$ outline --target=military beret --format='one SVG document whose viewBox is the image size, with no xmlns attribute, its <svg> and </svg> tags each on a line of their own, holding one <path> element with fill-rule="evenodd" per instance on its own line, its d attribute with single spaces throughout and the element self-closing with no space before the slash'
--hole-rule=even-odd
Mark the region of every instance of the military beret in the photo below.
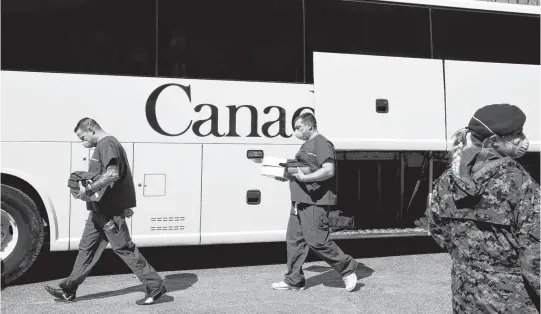
<svg viewBox="0 0 541 314">
<path fill-rule="evenodd" d="M 494 104 L 485 106 L 477 110 L 469 123 L 467 128 L 472 131 L 472 132 L 477 139 L 482 140 L 495 134 L 499 136 L 503 136 L 520 133 L 526 120 L 526 117 L 523 111 L 515 105 L 505 104 Z"/>
</svg>

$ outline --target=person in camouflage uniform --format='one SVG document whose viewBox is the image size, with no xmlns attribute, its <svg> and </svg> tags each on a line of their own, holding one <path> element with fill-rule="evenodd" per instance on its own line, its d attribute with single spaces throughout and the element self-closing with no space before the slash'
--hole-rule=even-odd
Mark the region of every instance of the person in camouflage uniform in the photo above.
<svg viewBox="0 0 541 314">
<path fill-rule="evenodd" d="M 453 261 L 452 272 L 452 304 L 454 313 L 538 313 L 540 286 L 540 213 L 539 185 L 515 159 L 524 155 L 528 147 L 528 142 L 521 129 L 527 117 L 518 107 L 505 104 L 484 106 L 476 112 L 467 127 L 455 133 L 454 145 L 450 152 L 450 167 L 435 182 L 426 214 L 431 235 L 441 247 L 448 251 Z M 526 286 L 537 295 L 528 293 Z"/>
</svg>

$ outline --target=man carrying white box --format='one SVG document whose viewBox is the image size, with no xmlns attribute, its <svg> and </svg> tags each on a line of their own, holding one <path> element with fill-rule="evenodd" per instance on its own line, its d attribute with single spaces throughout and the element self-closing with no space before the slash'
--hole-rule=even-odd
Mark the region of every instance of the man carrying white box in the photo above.
<svg viewBox="0 0 541 314">
<path fill-rule="evenodd" d="M 292 207 L 288 225 L 286 238 L 287 248 L 287 262 L 288 270 L 283 281 L 271 284 L 274 290 L 303 290 L 305 286 L 305 279 L 302 268 L 310 248 L 311 250 L 334 269 L 340 273 L 344 281 L 347 291 L 353 291 L 358 280 L 355 272 L 358 263 L 350 256 L 344 253 L 329 237 L 329 221 L 328 214 L 331 206 L 337 203 L 336 190 L 335 165 L 336 158 L 333 144 L 317 131 L 317 125 L 315 117 L 310 113 L 303 113 L 295 121 L 295 136 L 305 142 L 301 147 L 296 156 L 297 161 L 307 165 L 305 167 L 281 168 L 279 164 L 291 164 L 285 159 L 267 159 L 267 170 L 264 165 L 263 174 L 273 176 L 282 181 L 289 180 L 291 193 Z"/>
</svg>

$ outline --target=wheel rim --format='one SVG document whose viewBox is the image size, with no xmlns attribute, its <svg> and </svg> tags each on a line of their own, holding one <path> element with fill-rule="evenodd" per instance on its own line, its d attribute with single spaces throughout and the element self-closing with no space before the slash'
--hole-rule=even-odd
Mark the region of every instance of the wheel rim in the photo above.
<svg viewBox="0 0 541 314">
<path fill-rule="evenodd" d="M 18 235 L 19 235 L 17 223 L 16 223 L 14 218 L 7 212 L 3 209 L 1 209 L 1 229 L 0 227 L 1 236 L 0 259 L 4 260 L 12 253 L 16 246 L 18 239 Z"/>
</svg>

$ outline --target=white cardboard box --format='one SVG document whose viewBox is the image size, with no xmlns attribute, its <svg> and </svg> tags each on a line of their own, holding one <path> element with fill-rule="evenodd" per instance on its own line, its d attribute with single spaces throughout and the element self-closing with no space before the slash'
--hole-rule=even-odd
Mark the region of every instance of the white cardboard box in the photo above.
<svg viewBox="0 0 541 314">
<path fill-rule="evenodd" d="M 265 176 L 272 177 L 276 177 L 285 178 L 285 168 L 279 165 L 281 163 L 285 163 L 287 162 L 287 158 L 281 158 L 270 156 L 266 156 L 263 158 L 262 165 L 262 170 L 261 174 Z"/>
</svg>

